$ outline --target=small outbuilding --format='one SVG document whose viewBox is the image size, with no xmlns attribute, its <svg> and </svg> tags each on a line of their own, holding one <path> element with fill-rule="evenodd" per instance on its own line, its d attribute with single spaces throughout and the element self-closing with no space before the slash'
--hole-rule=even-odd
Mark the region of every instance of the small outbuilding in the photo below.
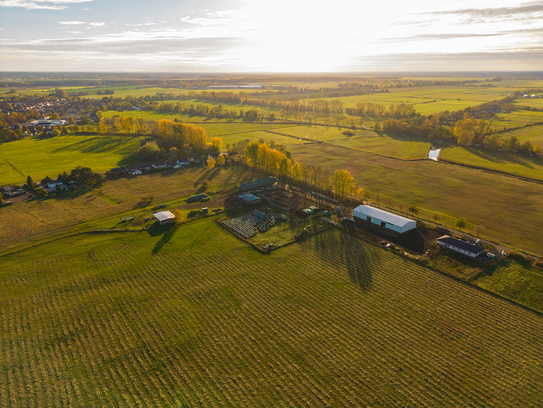
<svg viewBox="0 0 543 408">
<path fill-rule="evenodd" d="M 175 223 L 175 215 L 169 211 L 165 211 L 161 212 L 157 212 L 152 215 L 156 218 L 160 225 L 163 225 Z"/>
<path fill-rule="evenodd" d="M 446 248 L 474 258 L 480 255 L 484 250 L 482 247 L 475 245 L 469 243 L 449 236 L 445 235 L 435 240 L 442 248 Z"/>
<path fill-rule="evenodd" d="M 239 197 L 244 203 L 248 205 L 252 205 L 261 203 L 261 198 L 255 195 L 251 194 L 242 194 L 244 195 L 240 195 Z"/>
<path fill-rule="evenodd" d="M 411 219 L 370 206 L 366 205 L 361 205 L 353 210 L 353 215 L 354 219 L 368 222 L 399 233 L 405 233 L 416 228 L 416 221 Z"/>
</svg>

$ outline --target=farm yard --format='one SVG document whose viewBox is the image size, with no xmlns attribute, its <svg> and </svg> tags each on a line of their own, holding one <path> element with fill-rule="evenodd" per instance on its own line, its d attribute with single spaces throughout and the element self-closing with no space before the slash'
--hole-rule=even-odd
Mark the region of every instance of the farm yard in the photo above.
<svg viewBox="0 0 543 408">
<path fill-rule="evenodd" d="M 2 257 L 0 318 L 2 322 L 0 388 L 0 405 L 5 406 L 221 406 L 367 406 L 434 405 L 455 407 L 469 405 L 502 406 L 505 400 L 528 408 L 542 405 L 543 372 L 540 339 L 543 317 L 434 272 L 333 228 L 264 256 L 225 231 L 211 218 L 153 233 L 130 232 L 86 234 L 40 245 L 19 253 Z"/>
</svg>

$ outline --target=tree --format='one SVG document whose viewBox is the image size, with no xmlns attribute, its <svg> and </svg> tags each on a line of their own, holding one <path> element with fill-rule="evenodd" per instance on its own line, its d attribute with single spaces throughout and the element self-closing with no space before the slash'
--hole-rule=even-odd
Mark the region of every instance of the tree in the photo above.
<svg viewBox="0 0 543 408">
<path fill-rule="evenodd" d="M 417 215 L 418 213 L 418 208 L 414 205 L 413 205 L 409 207 L 408 211 L 412 213 L 412 215 Z"/>
<path fill-rule="evenodd" d="M 380 197 L 381 196 L 377 193 L 375 194 L 374 195 L 374 200 L 377 205 L 379 205 Z"/>
<path fill-rule="evenodd" d="M 162 152 L 160 148 L 158 146 L 156 142 L 152 141 L 145 143 L 145 145 L 141 147 L 140 148 L 138 152 L 138 153 L 140 157 L 141 158 L 145 160 L 156 160 L 160 157 Z"/>
<path fill-rule="evenodd" d="M 374 131 L 380 131 L 380 127 L 379 123 L 375 123 L 374 127 Z"/>
<path fill-rule="evenodd" d="M 183 220 L 184 217 L 183 212 L 178 209 L 173 211 L 173 215 L 175 216 L 175 222 L 176 224 L 180 224 Z"/>
<path fill-rule="evenodd" d="M 398 201 L 398 205 L 400 212 L 404 212 L 402 211 L 403 205 L 403 203 L 399 202 Z"/>
<path fill-rule="evenodd" d="M 207 166 L 210 168 L 214 168 L 216 164 L 216 162 L 213 158 L 213 157 L 210 156 L 207 161 Z"/>
<path fill-rule="evenodd" d="M 53 113 L 51 117 L 51 119 L 56 120 L 60 119 L 60 117 L 58 113 Z"/>
<path fill-rule="evenodd" d="M 435 223 L 437 223 L 441 218 L 441 217 L 438 213 L 434 213 L 432 216 L 432 219 L 433 217 Z"/>
<path fill-rule="evenodd" d="M 33 188 L 34 187 L 34 183 L 30 175 L 27 178 L 27 185 L 29 188 Z"/>
<path fill-rule="evenodd" d="M 485 234 L 486 230 L 483 226 L 479 225 L 475 227 L 473 231 L 479 237 L 484 234 Z"/>
<path fill-rule="evenodd" d="M 225 158 L 223 154 L 220 154 L 217 159 L 217 165 L 222 166 L 226 165 L 225 164 Z"/>
<path fill-rule="evenodd" d="M 214 137 L 211 142 L 214 147 L 217 150 L 215 151 L 220 151 L 221 147 L 222 149 L 223 142 L 221 138 L 219 137 Z"/>
<path fill-rule="evenodd" d="M 336 170 L 333 177 L 332 181 L 336 194 L 342 199 L 344 199 L 346 194 L 350 193 L 353 187 L 353 183 L 354 179 L 348 170 Z"/>
<path fill-rule="evenodd" d="M 462 229 L 466 227 L 466 220 L 462 218 L 461 218 L 457 220 L 455 225 L 461 232 L 462 230 Z"/>
<path fill-rule="evenodd" d="M 70 125 L 74 125 L 76 124 L 76 120 L 75 116 L 71 116 L 69 120 Z"/>
<path fill-rule="evenodd" d="M 54 129 L 52 132 L 52 136 L 55 137 L 60 135 L 60 131 L 58 129 Z"/>
</svg>

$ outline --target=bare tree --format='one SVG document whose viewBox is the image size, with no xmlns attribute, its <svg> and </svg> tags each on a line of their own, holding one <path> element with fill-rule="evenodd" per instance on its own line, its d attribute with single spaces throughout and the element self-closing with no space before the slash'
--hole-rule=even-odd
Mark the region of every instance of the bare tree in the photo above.
<svg viewBox="0 0 543 408">
<path fill-rule="evenodd" d="M 473 232 L 479 237 L 484 234 L 485 234 L 486 230 L 483 226 L 479 225 L 473 229 Z"/>
</svg>

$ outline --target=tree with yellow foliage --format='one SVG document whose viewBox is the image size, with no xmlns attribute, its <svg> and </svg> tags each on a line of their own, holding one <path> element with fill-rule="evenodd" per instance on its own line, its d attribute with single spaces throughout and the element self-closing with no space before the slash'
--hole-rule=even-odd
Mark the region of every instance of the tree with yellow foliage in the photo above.
<svg viewBox="0 0 543 408">
<path fill-rule="evenodd" d="M 213 157 L 210 156 L 207 161 L 207 166 L 210 168 L 214 168 L 216 164 L 216 162 L 213 158 Z"/>
<path fill-rule="evenodd" d="M 217 165 L 222 166 L 226 165 L 225 164 L 225 158 L 223 154 L 220 154 L 217 159 Z"/>
<path fill-rule="evenodd" d="M 222 149 L 223 142 L 221 138 L 219 137 L 214 137 L 211 142 L 213 146 L 216 150 L 216 151 L 220 151 L 221 147 Z"/>
<path fill-rule="evenodd" d="M 173 211 L 173 215 L 175 216 L 175 224 L 180 224 L 183 220 L 184 216 L 182 212 L 178 209 Z"/>
</svg>

